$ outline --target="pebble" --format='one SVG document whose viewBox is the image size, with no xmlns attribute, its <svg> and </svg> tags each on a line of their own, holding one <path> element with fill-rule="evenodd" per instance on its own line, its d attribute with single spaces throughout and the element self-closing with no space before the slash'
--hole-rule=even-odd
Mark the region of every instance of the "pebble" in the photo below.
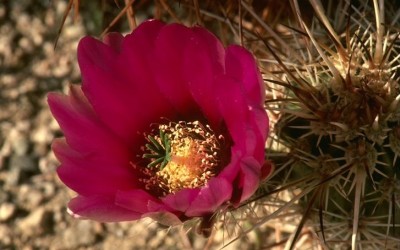
<svg viewBox="0 0 400 250">
<path fill-rule="evenodd" d="M 21 156 L 25 155 L 28 151 L 29 147 L 29 139 L 27 136 L 20 132 L 15 130 L 12 130 L 9 137 L 9 141 L 11 142 L 11 146 L 13 151 L 16 155 Z"/>
<path fill-rule="evenodd" d="M 0 246 L 6 247 L 11 245 L 12 243 L 12 238 L 13 232 L 12 234 L 11 228 L 7 227 L 6 225 L 0 224 L 0 236 L 1 234 L 0 241 Z"/>
<path fill-rule="evenodd" d="M 12 187 L 17 186 L 21 178 L 21 169 L 17 168 L 11 168 L 8 172 L 6 177 L 5 180 L 5 187 Z"/>
<path fill-rule="evenodd" d="M 39 206 L 44 199 L 44 193 L 40 191 L 40 190 L 36 188 L 32 188 L 30 185 L 24 184 L 25 185 L 20 185 L 17 200 L 21 207 L 28 210 L 31 210 Z"/>
<path fill-rule="evenodd" d="M 9 198 L 11 194 L 6 190 L 3 188 L 4 189 L 0 189 L 0 204 L 7 202 L 7 201 Z"/>
<path fill-rule="evenodd" d="M 48 127 L 47 127 L 42 126 L 32 131 L 31 136 L 31 140 L 36 143 L 41 144 L 47 144 L 51 142 L 53 140 L 54 136 L 53 134 Z"/>
<path fill-rule="evenodd" d="M 73 249 L 77 248 L 81 246 L 89 246 L 95 243 L 96 239 L 95 227 L 94 226 L 95 223 L 90 221 L 77 221 L 77 225 L 74 227 L 67 228 L 63 233 L 63 239 L 62 246 L 68 249 Z"/>
<path fill-rule="evenodd" d="M 107 237 L 102 245 L 102 249 L 105 250 L 115 250 L 117 245 L 118 246 L 118 250 L 141 250 L 144 248 L 142 247 L 137 247 L 141 244 L 136 242 L 141 240 L 143 240 L 142 239 L 135 237 L 120 238 L 113 235 L 108 237 Z M 132 242 L 135 242 L 135 244 L 132 244 Z"/>
<path fill-rule="evenodd" d="M 15 204 L 7 202 L 5 202 L 0 205 L 0 222 L 3 222 L 8 220 L 15 214 L 16 208 Z"/>
<path fill-rule="evenodd" d="M 18 229 L 22 232 L 23 235 L 28 236 L 37 236 L 42 234 L 45 232 L 49 231 L 51 229 L 52 219 L 52 213 L 44 208 L 45 207 L 39 207 L 33 211 L 26 217 L 21 220 L 18 221 L 17 224 Z"/>
<path fill-rule="evenodd" d="M 21 155 L 13 154 L 10 159 L 10 163 L 9 164 L 11 169 L 16 168 L 21 170 L 27 173 L 33 173 L 37 172 L 38 168 L 37 160 L 34 156 L 28 155 Z"/>
<path fill-rule="evenodd" d="M 7 134 L 7 139 L 11 144 L 12 149 L 16 154 L 21 155 L 26 154 L 28 149 L 29 149 L 29 140 L 28 136 L 31 124 L 31 121 L 27 120 L 21 120 L 16 124 L 10 128 Z M 21 88 L 19 84 L 17 89 Z"/>
<path fill-rule="evenodd" d="M 4 18 L 6 11 L 5 7 L 4 6 L 0 6 L 0 18 Z"/>
<path fill-rule="evenodd" d="M 55 157 L 52 151 L 45 156 L 46 157 L 41 157 L 38 164 L 40 171 L 43 174 L 50 174 L 54 175 L 56 172 L 57 167 L 60 165 L 58 161 Z"/>
</svg>

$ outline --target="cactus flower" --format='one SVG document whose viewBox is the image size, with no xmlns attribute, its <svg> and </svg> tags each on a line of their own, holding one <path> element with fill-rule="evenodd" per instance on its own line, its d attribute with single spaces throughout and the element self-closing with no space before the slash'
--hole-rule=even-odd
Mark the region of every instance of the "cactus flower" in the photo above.
<svg viewBox="0 0 400 250">
<path fill-rule="evenodd" d="M 57 170 L 59 179 L 78 194 L 68 204 L 69 212 L 76 217 L 105 222 L 124 221 L 150 217 L 166 225 L 174 225 L 194 217 L 207 218 L 222 208 L 232 205 L 237 206 L 255 192 L 263 176 L 270 171 L 270 166 L 264 163 L 264 146 L 268 131 L 268 118 L 263 107 L 264 97 L 262 79 L 253 56 L 241 46 L 232 45 L 225 48 L 215 36 L 201 27 L 188 28 L 179 24 L 167 25 L 159 21 L 154 20 L 143 23 L 129 35 L 110 34 L 100 41 L 90 37 L 83 38 L 78 45 L 78 60 L 82 76 L 82 86 L 72 85 L 67 95 L 52 93 L 48 94 L 48 102 L 52 113 L 58 122 L 65 137 L 56 139 L 51 147 L 61 163 Z"/>
</svg>

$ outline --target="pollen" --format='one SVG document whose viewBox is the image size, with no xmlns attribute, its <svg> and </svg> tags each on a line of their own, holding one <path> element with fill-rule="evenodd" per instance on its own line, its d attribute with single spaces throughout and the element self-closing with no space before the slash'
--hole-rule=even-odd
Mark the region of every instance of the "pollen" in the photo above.
<svg viewBox="0 0 400 250">
<path fill-rule="evenodd" d="M 148 158 L 150 161 L 146 170 L 148 177 L 143 179 L 146 189 L 161 192 L 163 196 L 171 193 L 175 193 L 185 188 L 194 188 L 204 186 L 210 178 L 216 175 L 220 162 L 220 151 L 223 140 L 223 136 L 216 136 L 209 125 L 204 125 L 198 121 L 188 122 L 181 121 L 177 123 L 162 124 L 158 126 L 159 135 L 147 137 L 149 144 L 146 144 L 147 152 L 143 154 L 143 158 Z"/>
</svg>

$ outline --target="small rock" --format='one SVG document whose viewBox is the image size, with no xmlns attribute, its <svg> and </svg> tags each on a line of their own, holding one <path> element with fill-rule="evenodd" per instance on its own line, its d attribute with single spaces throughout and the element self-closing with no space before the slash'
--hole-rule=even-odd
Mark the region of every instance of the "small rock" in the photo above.
<svg viewBox="0 0 400 250">
<path fill-rule="evenodd" d="M 50 230 L 52 226 L 52 214 L 51 212 L 46 210 L 44 207 L 40 207 L 32 212 L 26 217 L 22 220 L 18 221 L 17 226 L 22 233 L 23 234 L 27 236 L 35 236 L 40 235 Z"/>
<path fill-rule="evenodd" d="M 55 188 L 56 188 L 54 184 L 55 183 L 47 182 L 43 182 L 41 186 L 42 192 L 41 192 L 44 196 L 45 197 L 53 197 L 55 193 Z"/>
<path fill-rule="evenodd" d="M 58 160 L 55 157 L 53 152 L 51 151 L 49 152 L 48 152 L 46 156 L 39 159 L 38 165 L 41 173 L 44 174 L 49 174 L 54 175 L 59 164 Z"/>
<path fill-rule="evenodd" d="M 96 240 L 96 235 L 94 225 L 93 227 L 94 222 L 88 221 L 78 221 L 77 226 L 73 227 L 70 227 L 64 231 L 63 236 L 63 246 L 68 249 L 73 249 L 77 248 L 81 246 L 88 246 L 94 244 Z"/>
<path fill-rule="evenodd" d="M 102 245 L 102 249 L 105 250 L 115 250 L 116 248 L 116 246 L 118 246 L 118 250 L 126 250 L 145 249 L 146 244 L 142 245 L 141 245 L 136 242 L 137 239 L 135 239 L 135 242 L 134 247 L 131 241 L 131 239 L 127 238 L 121 238 L 111 235 L 106 238 Z"/>
<path fill-rule="evenodd" d="M 28 185 L 21 185 L 19 188 L 18 196 L 17 198 L 19 205 L 25 209 L 30 210 L 34 209 L 39 206 L 44 199 L 44 193 L 39 190 Z"/>
<path fill-rule="evenodd" d="M 33 149 L 33 151 L 34 155 L 35 155 L 40 158 L 43 158 L 45 157 L 49 150 L 49 148 L 48 144 L 40 143 L 35 143 Z M 40 161 L 42 159 L 38 160 Z"/>
<path fill-rule="evenodd" d="M 6 9 L 4 6 L 0 6 L 0 18 L 4 18 L 5 17 Z"/>
<path fill-rule="evenodd" d="M 21 155 L 13 154 L 10 159 L 10 167 L 11 169 L 16 168 L 18 168 L 25 172 L 29 173 L 33 173 L 37 171 L 38 169 L 37 159 L 35 159 L 35 157 L 28 155 Z"/>
<path fill-rule="evenodd" d="M 11 168 L 8 172 L 7 177 L 6 175 L 5 186 L 11 187 L 9 186 L 15 186 L 19 183 L 21 176 L 21 169 L 17 168 Z"/>
<path fill-rule="evenodd" d="M 19 156 L 24 155 L 28 152 L 29 146 L 29 139 L 27 135 L 23 132 L 17 129 L 12 129 L 9 135 L 9 138 L 8 138 L 11 143 L 11 146 L 14 153 Z"/>
<path fill-rule="evenodd" d="M 155 249 L 159 249 L 163 244 L 164 243 L 168 233 L 166 230 L 160 230 L 156 232 L 155 233 L 154 237 L 153 237 L 147 242 L 149 247 L 150 248 Z"/>
<path fill-rule="evenodd" d="M 6 225 L 0 224 L 0 236 L 1 234 L 0 241 L 0 246 L 5 247 L 10 246 L 12 243 L 12 238 L 13 232 L 12 234 L 11 228 Z"/>
<path fill-rule="evenodd" d="M 31 138 L 32 141 L 39 144 L 47 144 L 51 142 L 53 140 L 54 136 L 51 130 L 46 126 L 46 127 L 42 125 L 42 126 L 32 131 Z M 47 120 L 50 121 L 50 119 Z M 43 118 L 42 120 L 44 120 Z"/>
<path fill-rule="evenodd" d="M 5 202 L 0 205 L 0 221 L 4 222 L 11 218 L 15 213 L 16 209 L 16 207 L 13 203 Z"/>
<path fill-rule="evenodd" d="M 19 40 L 18 45 L 22 48 L 27 52 L 31 53 L 34 49 L 33 45 L 31 40 L 26 37 L 23 37 Z"/>
<path fill-rule="evenodd" d="M 3 189 L 0 189 L 0 204 L 1 204 L 7 201 L 10 197 L 10 193 Z"/>
</svg>

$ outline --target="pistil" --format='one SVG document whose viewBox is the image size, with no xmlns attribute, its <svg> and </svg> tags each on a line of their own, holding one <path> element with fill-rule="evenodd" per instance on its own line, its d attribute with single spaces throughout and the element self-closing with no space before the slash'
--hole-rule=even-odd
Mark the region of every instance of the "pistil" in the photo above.
<svg viewBox="0 0 400 250">
<path fill-rule="evenodd" d="M 222 135 L 217 137 L 209 125 L 204 125 L 198 121 L 190 122 L 185 122 L 181 121 L 176 123 L 163 124 L 159 125 L 157 135 L 147 135 L 145 139 L 149 142 L 145 145 L 145 152 L 142 157 L 149 160 L 147 168 L 143 171 L 148 178 L 140 179 L 144 183 L 147 190 L 161 190 L 164 196 L 170 193 L 175 193 L 184 188 L 194 188 L 204 186 L 212 176 L 216 176 L 220 162 L 220 147 L 223 140 Z"/>
</svg>

